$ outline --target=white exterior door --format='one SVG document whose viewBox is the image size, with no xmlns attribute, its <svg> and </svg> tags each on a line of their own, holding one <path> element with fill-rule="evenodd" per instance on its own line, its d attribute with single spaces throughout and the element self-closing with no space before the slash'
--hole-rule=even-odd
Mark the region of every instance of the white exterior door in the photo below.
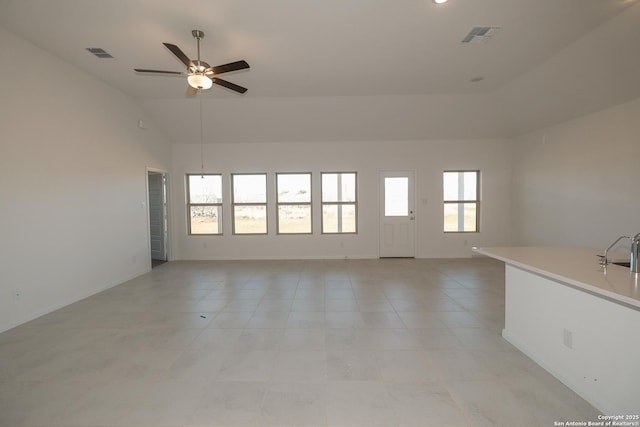
<svg viewBox="0 0 640 427">
<path fill-rule="evenodd" d="M 389 257 L 400 257 L 413 258 L 415 254 L 415 223 L 414 200 L 414 175 L 413 171 L 393 172 L 380 172 L 380 209 L 379 254 L 380 258 Z"/>
</svg>

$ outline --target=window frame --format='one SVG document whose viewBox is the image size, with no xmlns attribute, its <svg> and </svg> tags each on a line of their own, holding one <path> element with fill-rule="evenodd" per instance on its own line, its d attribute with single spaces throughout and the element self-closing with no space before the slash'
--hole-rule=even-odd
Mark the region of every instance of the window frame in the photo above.
<svg viewBox="0 0 640 427">
<path fill-rule="evenodd" d="M 480 198 L 481 182 L 481 171 L 478 169 L 459 169 L 454 170 L 444 170 L 442 173 L 443 209 L 443 232 L 447 234 L 474 233 L 480 233 L 480 212 L 481 202 Z M 475 192 L 476 198 L 472 200 L 468 199 L 445 200 L 444 187 L 444 177 L 446 173 L 476 173 L 476 187 Z M 444 230 L 445 223 L 444 214 L 444 208 L 449 204 L 454 205 L 475 204 L 475 230 L 470 231 L 464 230 L 458 230 L 452 231 Z"/>
<path fill-rule="evenodd" d="M 186 201 L 187 223 L 187 232 L 188 236 L 221 236 L 224 234 L 223 219 L 223 205 L 224 201 L 222 192 L 224 183 L 223 178 L 221 173 L 185 173 L 186 181 Z M 216 203 L 192 203 L 191 200 L 190 176 L 200 177 L 209 176 L 215 176 L 220 177 L 220 197 L 221 201 Z M 219 233 L 192 233 L 191 214 L 191 207 L 199 207 L 197 206 L 206 207 L 213 206 L 218 207 L 219 217 Z"/>
<path fill-rule="evenodd" d="M 313 179 L 312 172 L 277 172 L 275 175 L 276 203 L 276 235 L 309 235 L 313 234 Z M 279 186 L 278 177 L 282 175 L 307 175 L 309 179 L 309 202 L 280 202 Z M 309 206 L 309 210 L 310 232 L 282 232 L 280 229 L 280 206 Z"/>
<path fill-rule="evenodd" d="M 268 192 L 267 173 L 258 172 L 254 173 L 250 172 L 250 173 L 230 173 L 231 197 L 231 209 L 232 235 L 245 236 L 268 235 L 269 229 Z M 236 218 L 235 214 L 236 208 L 240 206 L 264 206 L 265 214 L 265 233 L 238 233 L 236 230 Z M 265 188 L 265 199 L 264 203 L 260 202 L 236 202 L 235 197 L 235 177 L 238 176 L 257 176 L 255 175 L 264 176 Z"/>
<path fill-rule="evenodd" d="M 321 217 L 321 234 L 332 235 L 341 234 L 358 234 L 358 222 L 359 224 L 358 215 L 358 173 L 355 171 L 340 171 L 336 172 L 320 172 L 320 179 Z M 349 174 L 354 174 L 354 201 L 326 201 L 323 199 L 324 193 L 324 184 L 323 175 L 346 175 Z M 343 206 L 353 206 L 355 218 L 354 231 L 325 231 L 324 224 L 324 210 L 325 206 L 338 206 L 339 214 Z"/>
</svg>

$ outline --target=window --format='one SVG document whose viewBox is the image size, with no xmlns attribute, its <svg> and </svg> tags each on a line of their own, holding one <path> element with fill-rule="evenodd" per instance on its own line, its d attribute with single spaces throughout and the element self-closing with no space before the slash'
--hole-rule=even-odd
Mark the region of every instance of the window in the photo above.
<svg viewBox="0 0 640 427">
<path fill-rule="evenodd" d="M 233 231 L 234 234 L 267 234 L 267 214 L 266 181 L 266 174 L 232 174 L 232 187 Z"/>
<path fill-rule="evenodd" d="M 479 171 L 444 171 L 443 176 L 444 222 L 444 232 L 479 232 Z"/>
<path fill-rule="evenodd" d="M 221 175 L 207 174 L 202 175 L 200 174 L 195 175 L 187 174 L 187 197 L 188 235 L 222 235 L 222 180 Z"/>
<path fill-rule="evenodd" d="M 385 216 L 390 217 L 397 216 L 404 217 L 409 215 L 409 177 L 384 177 L 385 193 Z"/>
<path fill-rule="evenodd" d="M 322 233 L 357 233 L 357 199 L 356 172 L 342 172 L 340 173 L 321 173 L 321 180 L 322 206 Z"/>
<path fill-rule="evenodd" d="M 277 234 L 312 234 L 311 177 L 311 173 L 278 173 L 276 176 L 277 210 Z"/>
</svg>

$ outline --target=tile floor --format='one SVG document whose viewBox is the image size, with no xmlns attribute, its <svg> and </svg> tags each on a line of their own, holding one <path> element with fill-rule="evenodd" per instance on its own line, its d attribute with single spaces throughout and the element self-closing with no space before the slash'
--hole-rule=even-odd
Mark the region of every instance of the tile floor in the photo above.
<svg viewBox="0 0 640 427">
<path fill-rule="evenodd" d="M 504 265 L 489 259 L 457 260 L 380 260 L 184 262 L 169 262 L 140 277 L 11 330 L 0 334 L 0 427 L 117 426 L 148 427 L 191 426 L 553 426 L 555 421 L 597 420 L 597 411 L 501 338 L 504 312 Z"/>
</svg>

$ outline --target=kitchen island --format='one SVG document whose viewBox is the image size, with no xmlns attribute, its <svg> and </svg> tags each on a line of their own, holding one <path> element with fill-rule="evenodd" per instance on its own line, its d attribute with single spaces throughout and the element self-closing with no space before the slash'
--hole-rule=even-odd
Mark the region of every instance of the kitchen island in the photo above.
<svg viewBox="0 0 640 427">
<path fill-rule="evenodd" d="M 489 248 L 474 248 L 475 252 L 505 262 L 505 325 L 502 336 L 606 415 L 640 414 L 640 279 L 626 267 L 610 264 L 606 268 L 600 267 L 597 256 L 602 250 L 580 247 L 493 247 Z"/>
</svg>

